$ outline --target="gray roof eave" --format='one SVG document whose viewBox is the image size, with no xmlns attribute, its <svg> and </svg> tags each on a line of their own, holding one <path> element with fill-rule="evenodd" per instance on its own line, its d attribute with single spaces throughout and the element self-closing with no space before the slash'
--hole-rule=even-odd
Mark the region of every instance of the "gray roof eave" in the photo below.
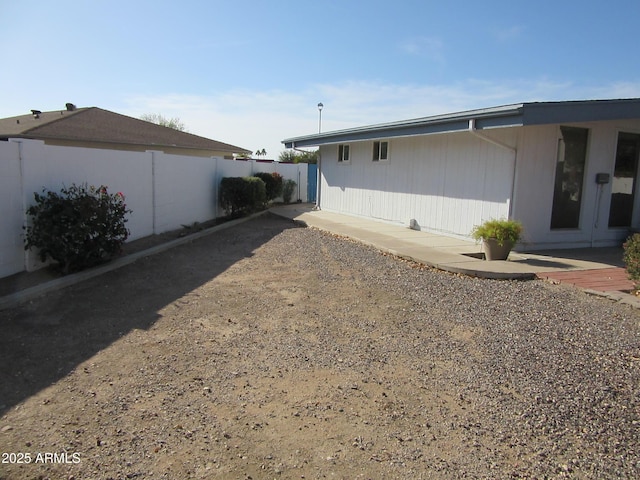
<svg viewBox="0 0 640 480">
<path fill-rule="evenodd" d="M 282 141 L 286 148 L 313 146 L 351 141 L 358 141 L 382 138 L 389 138 L 459 131 L 469 129 L 469 120 L 475 119 L 477 129 L 517 126 L 521 125 L 522 119 L 522 104 L 518 104 L 488 109 L 474 110 L 445 115 L 441 115 L 355 128 L 297 137 L 286 139 Z"/>
<path fill-rule="evenodd" d="M 469 130 L 469 121 L 474 119 L 476 130 L 559 123 L 565 122 L 570 123 L 619 119 L 640 118 L 640 98 L 629 99 L 599 100 L 552 102 L 532 102 L 435 116 L 329 132 L 286 139 L 282 141 L 286 148 L 316 146 L 345 142 L 464 131 Z"/>
</svg>

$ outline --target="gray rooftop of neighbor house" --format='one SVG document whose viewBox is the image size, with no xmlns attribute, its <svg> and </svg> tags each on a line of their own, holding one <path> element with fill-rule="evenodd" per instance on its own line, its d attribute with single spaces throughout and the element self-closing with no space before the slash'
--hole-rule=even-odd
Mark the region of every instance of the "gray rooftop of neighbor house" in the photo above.
<svg viewBox="0 0 640 480">
<path fill-rule="evenodd" d="M 0 119 L 0 139 L 19 138 L 81 142 L 95 142 L 118 145 L 145 146 L 151 150 L 155 147 L 176 147 L 197 150 L 207 150 L 239 154 L 251 153 L 250 150 L 174 129 L 95 107 L 77 108 L 69 103 L 67 109 L 44 112 L 32 110 L 30 114 Z"/>
<path fill-rule="evenodd" d="M 640 98 L 625 99 L 593 100 L 552 102 L 535 102 L 515 104 L 400 121 L 290 138 L 282 141 L 286 148 L 307 147 L 346 142 L 461 131 L 469 130 L 471 120 L 476 130 L 560 123 L 570 123 L 594 121 L 640 118 Z"/>
</svg>

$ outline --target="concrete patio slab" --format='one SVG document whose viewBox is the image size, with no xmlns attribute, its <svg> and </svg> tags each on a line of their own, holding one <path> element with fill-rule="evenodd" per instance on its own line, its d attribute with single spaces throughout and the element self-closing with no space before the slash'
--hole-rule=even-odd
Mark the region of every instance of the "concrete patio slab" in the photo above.
<svg viewBox="0 0 640 480">
<path fill-rule="evenodd" d="M 570 250 L 557 250 L 527 253 L 513 251 L 507 261 L 486 261 L 482 259 L 481 246 L 471 241 L 410 229 L 406 226 L 319 210 L 307 203 L 273 207 L 272 212 L 309 226 L 352 238 L 398 256 L 416 261 L 445 271 L 483 278 L 502 279 L 527 279 L 540 278 L 562 283 L 567 283 L 592 291 L 629 291 L 634 284 L 626 278 L 621 248 Z M 608 275 L 615 276 L 616 280 L 602 283 L 590 279 L 603 276 L 596 271 L 610 269 Z M 582 272 L 577 279 L 563 274 L 577 271 Z"/>
</svg>

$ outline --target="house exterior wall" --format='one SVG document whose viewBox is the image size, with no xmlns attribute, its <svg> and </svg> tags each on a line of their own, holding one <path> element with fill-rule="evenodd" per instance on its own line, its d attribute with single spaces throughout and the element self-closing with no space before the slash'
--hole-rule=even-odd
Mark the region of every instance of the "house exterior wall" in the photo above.
<svg viewBox="0 0 640 480">
<path fill-rule="evenodd" d="M 513 218 L 522 222 L 525 228 L 524 239 L 517 249 L 524 250 L 609 246 L 619 245 L 629 234 L 629 228 L 608 228 L 608 221 L 612 188 L 621 181 L 614 178 L 614 171 L 618 132 L 640 133 L 640 119 L 568 124 L 563 125 L 589 129 L 579 227 L 575 229 L 550 229 L 560 128 L 558 124 L 483 130 L 478 133 L 516 150 L 512 151 L 465 132 L 439 134 L 389 139 L 389 162 L 372 162 L 373 141 L 350 142 L 350 162 L 338 163 L 338 145 L 321 146 L 321 192 L 319 202 L 322 209 L 407 225 L 415 218 L 421 230 L 466 238 L 474 226 L 490 218 Z M 640 195 L 636 195 L 632 227 L 640 229 Z M 596 185 L 596 173 L 609 173 L 611 180 L 608 184 Z"/>
<path fill-rule="evenodd" d="M 26 208 L 34 202 L 34 192 L 42 193 L 43 187 L 54 192 L 72 184 L 106 185 L 111 193 L 124 192 L 126 205 L 133 211 L 127 217 L 131 240 L 180 228 L 184 225 L 207 221 L 225 215 L 218 203 L 218 188 L 221 178 L 228 176 L 247 176 L 259 171 L 278 172 L 287 180 L 301 181 L 300 188 L 302 198 L 306 198 L 307 164 L 265 164 L 253 161 L 236 161 L 213 157 L 206 158 L 167 154 L 155 151 L 137 152 L 46 145 L 43 141 L 22 139 L 0 142 L 0 278 L 25 270 L 35 270 L 43 266 L 33 251 L 24 251 L 24 232 L 22 226 L 27 224 Z"/>
<path fill-rule="evenodd" d="M 513 179 L 513 153 L 466 132 L 389 139 L 389 160 L 385 162 L 372 162 L 373 141 L 350 143 L 350 163 L 337 162 L 337 145 L 321 146 L 321 188 L 320 205 L 322 209 L 407 225 L 411 219 L 415 219 L 421 230 L 466 238 L 474 225 L 489 217 L 508 217 Z M 517 133 L 513 128 L 486 134 L 504 143 L 515 144 Z"/>
<path fill-rule="evenodd" d="M 560 137 L 560 125 L 548 125 L 522 128 L 523 132 L 518 150 L 517 172 L 513 216 L 524 223 L 526 229 L 523 248 L 532 249 L 594 247 L 619 245 L 629 234 L 629 228 L 609 228 L 608 223 L 612 186 L 617 182 L 614 176 L 614 170 L 618 133 L 622 131 L 633 133 L 640 133 L 640 120 L 613 121 L 567 124 L 562 126 L 573 126 L 589 129 L 588 147 L 583 184 L 583 192 L 579 225 L 578 229 L 560 229 L 554 230 L 550 228 L 558 145 Z M 607 184 L 599 186 L 595 183 L 596 173 L 608 173 L 612 180 Z M 637 228 L 640 224 L 640 208 L 635 208 L 633 226 Z"/>
</svg>

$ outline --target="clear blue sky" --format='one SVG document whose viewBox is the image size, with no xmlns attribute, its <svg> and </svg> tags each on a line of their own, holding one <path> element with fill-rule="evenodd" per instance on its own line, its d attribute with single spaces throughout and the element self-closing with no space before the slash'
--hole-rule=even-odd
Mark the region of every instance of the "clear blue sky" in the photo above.
<svg viewBox="0 0 640 480">
<path fill-rule="evenodd" d="M 270 158 L 277 158 L 284 138 L 318 132 L 318 102 L 323 102 L 322 127 L 324 131 L 526 101 L 640 97 L 640 63 L 637 49 L 640 38 L 640 4 L 639 0 L 434 1 L 324 0 L 218 1 L 166 0 L 0 0 L 0 44 L 2 48 L 0 118 L 28 113 L 30 109 L 57 110 L 68 101 L 80 106 L 95 106 L 136 117 L 149 112 L 182 119 L 190 132 L 251 149 L 266 149 Z"/>
</svg>

